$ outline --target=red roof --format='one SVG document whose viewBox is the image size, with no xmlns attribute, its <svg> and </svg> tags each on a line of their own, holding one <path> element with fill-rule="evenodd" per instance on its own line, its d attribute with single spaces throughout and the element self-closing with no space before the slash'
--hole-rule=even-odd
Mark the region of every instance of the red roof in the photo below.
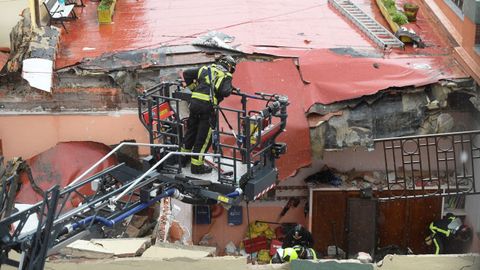
<svg viewBox="0 0 480 270">
<path fill-rule="evenodd" d="M 280 179 L 284 179 L 288 176 L 293 176 L 300 167 L 308 166 L 311 162 L 311 149 L 308 124 L 304 112 L 304 107 L 302 101 L 304 86 L 297 69 L 296 65 L 292 59 L 281 59 L 276 61 L 259 63 L 257 62 L 244 62 L 240 63 L 238 71 L 235 72 L 233 83 L 236 87 L 239 87 L 242 91 L 252 93 L 257 92 L 276 93 L 288 96 L 290 103 L 288 107 L 287 131 L 280 135 L 277 141 L 287 143 L 287 154 L 281 157 L 277 164 L 280 169 Z M 239 100 L 230 97 L 224 100 L 221 106 L 233 106 L 238 107 Z"/>
<path fill-rule="evenodd" d="M 85 0 L 87 7 L 77 9 L 78 20 L 68 23 L 69 33 L 62 34 L 62 41 L 55 67 L 60 68 L 80 62 L 84 57 L 95 57 L 107 52 L 188 44 L 198 37 L 214 30 L 233 36 L 234 40 L 230 45 L 246 53 L 263 53 L 284 56 L 303 56 L 301 62 L 310 69 L 315 63 L 327 69 L 332 67 L 323 65 L 324 53 L 308 52 L 312 50 L 335 48 L 352 48 L 356 50 L 381 53 L 369 39 L 324 0 L 314 0 L 292 1 L 288 0 L 220 1 L 206 0 L 202 1 L 148 0 L 118 0 L 112 24 L 98 25 L 96 9 L 98 3 Z M 409 24 L 423 39 L 428 47 L 424 49 L 416 49 L 409 47 L 404 51 L 395 49 L 396 56 L 386 54 L 386 62 L 395 66 L 404 64 L 409 61 L 400 58 L 415 59 L 414 62 L 428 61 L 433 69 L 440 69 L 446 71 L 444 64 L 452 64 L 451 48 L 446 34 L 437 27 L 437 23 L 427 11 L 427 7 L 420 3 L 421 7 L 416 24 Z M 387 25 L 374 1 L 353 1 L 383 25 Z M 462 72 L 442 74 L 446 77 L 465 77 Z M 342 63 L 359 62 L 354 58 L 341 58 Z M 342 98 L 340 93 L 338 98 L 326 100 L 334 101 Z M 372 94 L 371 89 L 364 94 Z M 329 61 L 335 60 L 329 55 Z"/>
<path fill-rule="evenodd" d="M 452 57 L 434 56 L 403 57 L 397 54 L 393 54 L 386 58 L 378 57 L 358 57 L 329 50 L 313 50 L 300 57 L 299 69 L 305 82 L 304 100 L 306 110 L 315 103 L 328 104 L 339 101 L 352 99 L 367 95 L 374 94 L 380 90 L 392 87 L 421 86 L 436 82 L 441 79 L 456 77 L 467 77 L 456 63 Z"/>
</svg>

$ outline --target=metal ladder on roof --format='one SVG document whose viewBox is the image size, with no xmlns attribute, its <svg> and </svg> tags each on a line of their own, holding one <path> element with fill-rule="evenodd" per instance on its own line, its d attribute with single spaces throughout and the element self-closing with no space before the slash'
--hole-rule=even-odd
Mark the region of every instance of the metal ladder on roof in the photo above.
<svg viewBox="0 0 480 270">
<path fill-rule="evenodd" d="M 368 37 L 382 49 L 393 48 L 403 48 L 405 44 L 401 41 L 394 35 L 380 24 L 374 19 L 367 14 L 355 4 L 348 0 L 327 0 L 332 5 L 341 13 L 359 27 L 361 31 L 365 33 Z"/>
</svg>

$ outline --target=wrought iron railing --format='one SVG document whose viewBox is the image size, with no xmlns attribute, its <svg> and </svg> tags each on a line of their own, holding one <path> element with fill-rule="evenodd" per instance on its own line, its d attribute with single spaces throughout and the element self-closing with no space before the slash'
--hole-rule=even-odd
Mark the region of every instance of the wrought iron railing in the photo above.
<svg viewBox="0 0 480 270">
<path fill-rule="evenodd" d="M 437 134 L 379 139 L 375 140 L 376 144 L 382 146 L 384 155 L 385 173 L 385 187 L 389 192 L 382 192 L 380 196 L 385 199 L 398 198 L 441 196 L 446 196 L 456 194 L 480 194 L 477 186 L 480 167 L 480 130 L 472 131 Z"/>
</svg>

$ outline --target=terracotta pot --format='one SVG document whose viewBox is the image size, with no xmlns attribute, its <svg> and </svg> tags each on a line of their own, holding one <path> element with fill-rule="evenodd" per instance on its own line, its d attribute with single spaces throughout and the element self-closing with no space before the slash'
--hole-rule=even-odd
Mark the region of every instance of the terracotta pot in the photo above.
<svg viewBox="0 0 480 270">
<path fill-rule="evenodd" d="M 416 21 L 416 17 L 419 9 L 419 6 L 415 4 L 410 3 L 406 3 L 403 8 L 404 8 L 404 13 L 406 16 L 409 22 L 414 22 Z"/>
</svg>

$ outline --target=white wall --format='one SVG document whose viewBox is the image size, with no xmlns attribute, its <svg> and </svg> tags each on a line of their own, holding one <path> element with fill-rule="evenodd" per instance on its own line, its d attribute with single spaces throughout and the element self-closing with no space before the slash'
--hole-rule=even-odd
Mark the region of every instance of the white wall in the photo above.
<svg viewBox="0 0 480 270">
<path fill-rule="evenodd" d="M 5 47 L 10 48 L 10 40 L 9 35 L 11 30 L 21 18 L 20 14 L 22 10 L 28 7 L 28 0 L 0 0 L 0 47 Z"/>
<path fill-rule="evenodd" d="M 475 232 L 480 232 L 480 195 L 468 195 L 466 201 L 465 209 L 467 213 L 468 222 L 470 222 Z M 475 186 L 477 192 L 480 192 L 480 159 L 476 159 L 474 163 Z M 480 146 L 480 136 L 477 136 L 475 143 L 476 146 Z M 476 154 L 479 155 L 480 150 Z"/>
</svg>

